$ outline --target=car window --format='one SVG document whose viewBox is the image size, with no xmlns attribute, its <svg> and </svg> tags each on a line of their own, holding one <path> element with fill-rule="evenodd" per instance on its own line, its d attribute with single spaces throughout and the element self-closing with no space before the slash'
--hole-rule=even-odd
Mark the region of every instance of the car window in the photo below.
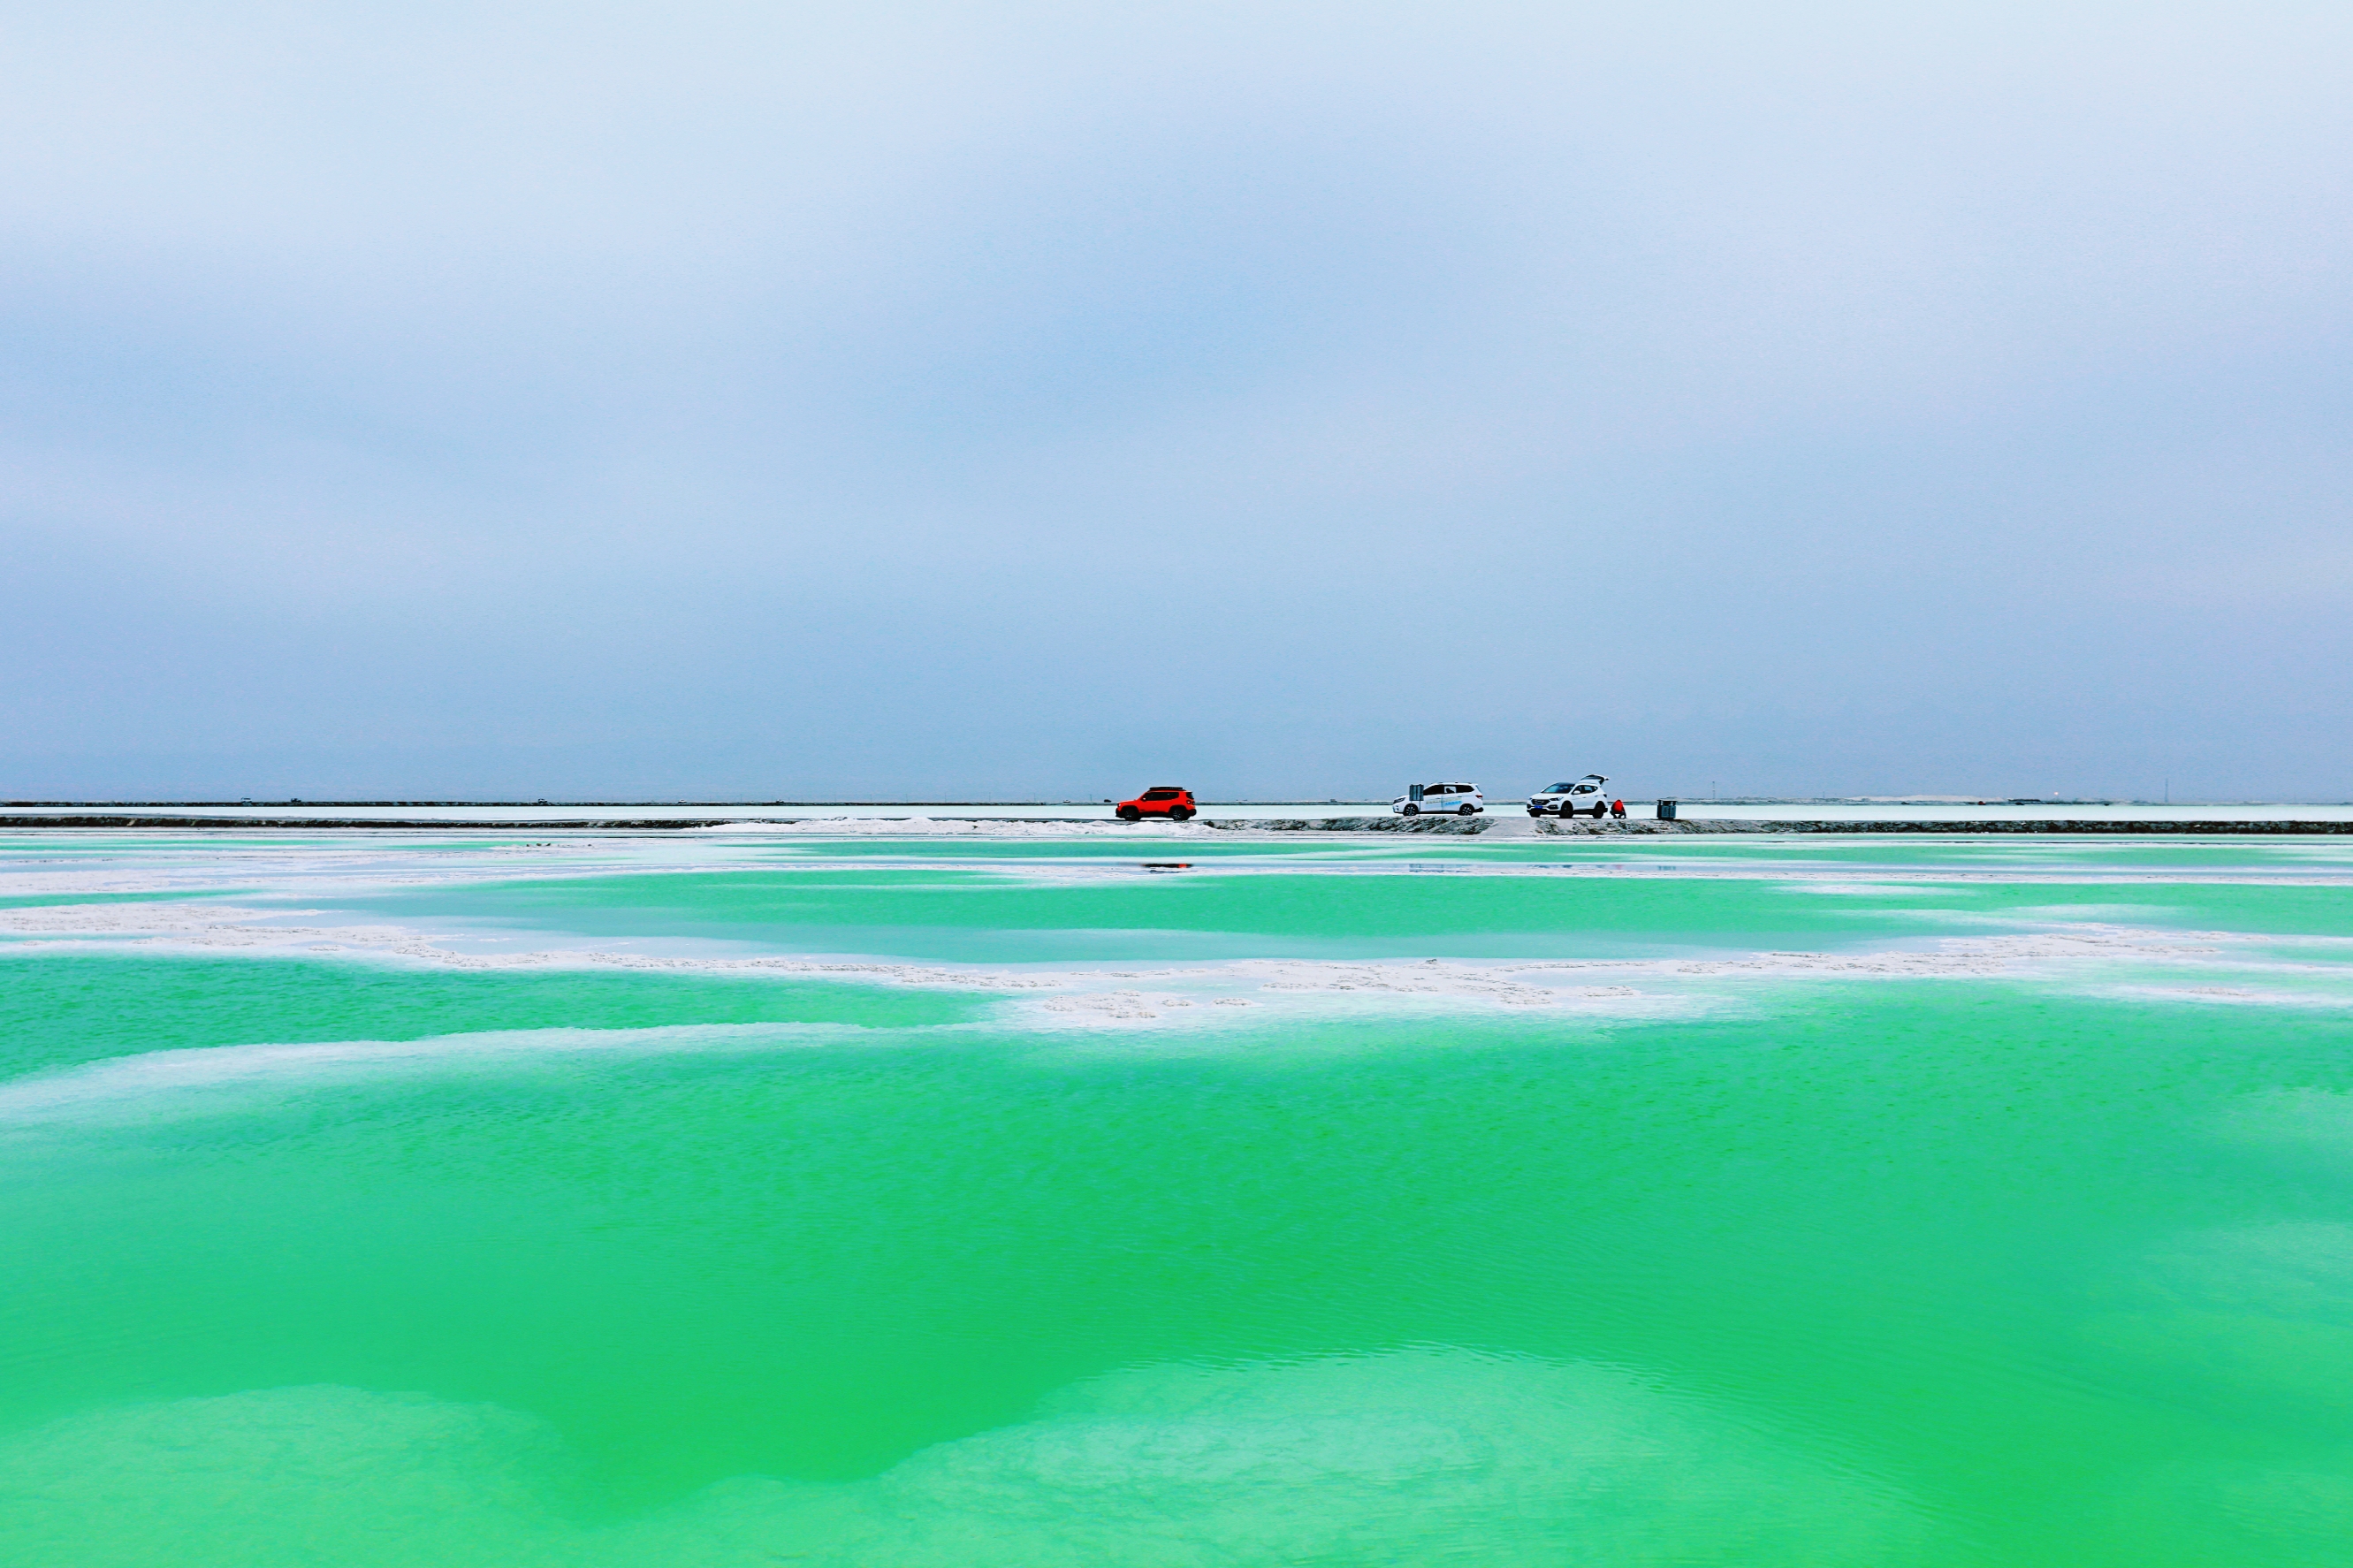
<svg viewBox="0 0 2353 1568">
<path fill-rule="evenodd" d="M 1162 800 L 1176 798 L 1181 792 L 1176 788 L 1155 787 L 1146 791 L 1143 798 L 1146 800 Z"/>
<path fill-rule="evenodd" d="M 1573 793 L 1585 794 L 1590 794 L 1595 792 L 1598 786 L 1591 784 L 1580 784 L 1574 786 Z"/>
</svg>

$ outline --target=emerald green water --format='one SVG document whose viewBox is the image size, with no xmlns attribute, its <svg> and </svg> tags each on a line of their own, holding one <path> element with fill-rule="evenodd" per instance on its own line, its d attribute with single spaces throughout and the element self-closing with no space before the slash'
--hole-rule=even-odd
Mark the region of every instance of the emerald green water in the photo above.
<svg viewBox="0 0 2353 1568">
<path fill-rule="evenodd" d="M 270 843 L 269 854 L 90 834 L 90 886 L 9 887 L 0 990 L 0 1554 L 37 1563 L 2340 1563 L 2353 1510 L 2353 863 L 2327 846 L 1853 844 L 1609 849 L 1184 846 L 1194 869 L 1157 874 L 1097 843 L 597 843 L 528 863 L 470 841 Z M 54 873 L 53 847 L 28 841 L 0 868 Z M 145 877 L 172 898 L 99 900 Z"/>
</svg>

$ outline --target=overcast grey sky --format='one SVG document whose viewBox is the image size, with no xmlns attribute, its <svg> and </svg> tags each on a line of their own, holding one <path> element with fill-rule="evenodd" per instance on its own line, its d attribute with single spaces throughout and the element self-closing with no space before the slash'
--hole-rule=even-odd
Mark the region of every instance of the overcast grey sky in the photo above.
<svg viewBox="0 0 2353 1568">
<path fill-rule="evenodd" d="M 1092 798 L 1176 781 L 1215 798 L 1388 795 L 1413 777 L 1471 776 L 1500 794 L 1599 768 L 1638 794 L 1965 792 L 2347 799 L 2353 768 L 2353 6 L 1988 5 L 10 5 L 0 11 L 0 792 L 14 796 Z"/>
</svg>

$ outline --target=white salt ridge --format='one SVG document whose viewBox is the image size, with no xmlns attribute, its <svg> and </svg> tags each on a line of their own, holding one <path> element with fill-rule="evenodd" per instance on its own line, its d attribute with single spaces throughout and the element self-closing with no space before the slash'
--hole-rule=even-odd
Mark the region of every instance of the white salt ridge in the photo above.
<svg viewBox="0 0 2353 1568">
<path fill-rule="evenodd" d="M 2116 999 L 2169 1002 L 2200 1005 L 2248 1005 L 2278 1008 L 2336 1009 L 2353 1007 L 2353 994 L 2299 990 L 2292 991 L 2245 986 L 2129 984 L 2095 987 L 2095 994 Z"/>
<path fill-rule="evenodd" d="M 1101 965 L 1057 969 L 785 956 L 700 956 L 559 947 L 520 952 L 460 952 L 430 933 L 398 925 L 314 926 L 280 923 L 315 911 L 264 910 L 210 901 L 94 905 L 0 910 L 0 931 L 32 939 L 10 944 L 19 951 L 236 952 L 259 956 L 386 959 L 459 972 L 592 970 L 751 978 L 771 976 L 1014 994 L 1058 992 L 1056 999 L 1019 1012 L 1019 1021 L 1043 1027 L 1166 1020 L 1199 1004 L 1245 1000 L 1309 1011 L 1362 1014 L 1366 1002 L 1411 1008 L 1425 1005 L 1655 1013 L 1700 982 L 2016 977 L 2097 983 L 2086 971 L 2150 963 L 2336 978 L 2334 966 L 2253 961 L 2257 955 L 2230 951 L 2264 946 L 2277 939 L 2232 933 L 2184 933 L 2093 923 L 2064 931 L 1947 938 L 1924 945 L 1842 952 L 1775 952 L 1716 958 L 1235 960 L 1197 964 Z"/>
<path fill-rule="evenodd" d="M 0 1084 L 0 1127 L 26 1128 L 61 1123 L 140 1124 L 241 1111 L 259 1103 L 278 1105 L 290 1085 L 306 1088 L 375 1079 L 405 1070 L 444 1071 L 455 1061 L 489 1066 L 564 1055 L 702 1051 L 751 1051 L 810 1047 L 858 1038 L 865 1032 L 850 1025 L 762 1023 L 673 1026 L 638 1029 L 549 1028 L 446 1035 L 405 1041 L 364 1040 L 194 1047 L 142 1053 L 33 1074 Z"/>
<path fill-rule="evenodd" d="M 1562 1016 L 1633 1025 L 1705 1014 L 1736 995 L 1724 982 L 2046 976 L 2086 994 L 2189 1003 L 2344 1007 L 2353 996 L 2231 985 L 2089 984 L 2080 966 L 2212 954 L 2148 932 L 2114 931 L 1947 941 L 1936 950 L 1853 955 L 1778 952 L 1724 960 L 1386 961 L 1244 960 L 1203 965 L 1047 972 L 784 959 L 705 960 L 587 953 L 528 954 L 487 959 L 404 942 L 400 954 L 464 969 L 570 966 L 745 976 L 773 974 L 1009 994 L 1011 1008 L 996 1021 L 872 1030 L 849 1024 L 710 1024 L 634 1029 L 547 1028 L 448 1035 L 417 1040 L 254 1044 L 152 1052 L 89 1063 L 0 1083 L 0 1124 L 25 1130 L 44 1125 L 156 1121 L 233 1112 L 278 1100 L 289 1087 L 370 1080 L 388 1074 L 507 1065 L 568 1054 L 757 1051 L 965 1034 L 1001 1042 L 1008 1026 L 1035 1034 L 1177 1027 L 1179 1038 L 1281 1046 L 1264 1026 L 1307 1016 L 1366 1019 L 1496 1008 L 1545 1009 Z"/>
<path fill-rule="evenodd" d="M 1305 855 L 1298 835 L 1235 835 L 1194 825 L 934 820 L 915 833 L 904 818 L 771 824 L 762 831 L 727 830 L 723 834 L 484 843 L 475 835 L 288 846 L 225 840 L 198 851 L 126 839 L 116 851 L 86 858 L 47 855 L 0 857 L 0 898 L 222 893 L 251 897 L 298 889 L 300 898 L 514 880 L 523 866 L 534 879 L 776 868 L 780 858 L 806 864 L 796 839 L 847 838 L 872 844 L 878 860 L 900 868 L 982 869 L 970 860 L 924 861 L 920 846 L 946 839 L 1068 840 L 1092 847 L 1124 837 L 1152 855 L 1214 837 L 1222 853 L 1196 869 L 1223 876 L 1301 873 L 1396 875 L 1410 869 L 1504 877 L 1766 881 L 1831 896 L 1894 895 L 1953 884 L 2353 886 L 2353 847 L 2268 844 L 2238 847 L 2263 857 L 2262 862 L 2232 867 L 2038 865 L 2024 848 L 1984 848 L 1962 865 L 1817 863 L 1799 844 L 1714 846 L 1708 856 L 1685 856 L 1674 845 L 1638 844 L 1612 849 L 1609 861 L 1518 859 L 1468 840 L 1416 845 L 1417 861 L 1400 861 L 1398 845 L 1355 835 L 1318 836 Z M 985 866 L 1009 879 L 1060 881 L 1146 877 L 1144 867 L 1093 858 L 1039 858 Z M 1255 854 L 1251 846 L 1280 839 L 1286 853 Z M 862 861 L 833 854 L 824 863 L 839 869 Z M 1882 846 L 1892 858 L 1917 846 Z"/>
</svg>

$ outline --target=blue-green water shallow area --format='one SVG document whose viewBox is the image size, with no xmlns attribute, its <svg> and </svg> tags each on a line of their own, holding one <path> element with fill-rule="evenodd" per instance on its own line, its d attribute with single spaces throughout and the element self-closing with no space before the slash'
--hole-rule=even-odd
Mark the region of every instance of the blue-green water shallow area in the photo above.
<svg viewBox="0 0 2353 1568">
<path fill-rule="evenodd" d="M 2353 1523 L 2353 851 L 2324 841 L 1414 842 L 1169 834 L 1156 837 L 581 837 L 527 847 L 467 836 L 53 834 L 0 843 L 0 1560 L 56 1564 L 1996 1564 L 2342 1563 Z"/>
</svg>

